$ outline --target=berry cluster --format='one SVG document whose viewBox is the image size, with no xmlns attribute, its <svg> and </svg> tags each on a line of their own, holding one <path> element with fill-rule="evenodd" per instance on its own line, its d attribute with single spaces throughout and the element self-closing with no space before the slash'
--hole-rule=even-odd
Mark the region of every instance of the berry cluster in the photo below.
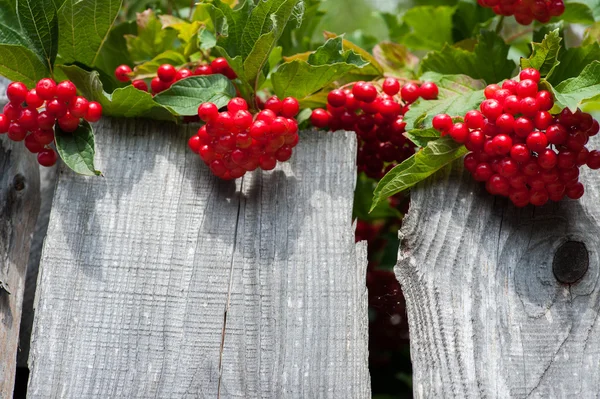
<svg viewBox="0 0 600 399">
<path fill-rule="evenodd" d="M 14 141 L 24 141 L 25 146 L 31 153 L 37 153 L 37 159 L 40 165 L 49 167 L 56 163 L 57 153 L 49 146 L 54 140 L 54 130 L 55 122 L 64 132 L 73 132 L 78 128 L 81 117 L 90 122 L 96 122 L 101 118 L 102 108 L 98 102 L 90 102 L 82 96 L 77 96 L 76 87 L 71 81 L 64 81 L 58 84 L 50 78 L 44 78 L 37 83 L 35 88 L 30 90 L 21 82 L 14 82 L 9 85 L 6 92 L 9 102 L 4 107 L 3 112 L 0 116 L 0 134 L 7 133 L 8 138 Z"/>
<path fill-rule="evenodd" d="M 204 75 L 221 74 L 232 80 L 238 77 L 225 59 L 221 57 L 215 59 L 209 64 L 198 65 L 193 71 L 187 68 L 180 68 L 178 71 L 173 65 L 167 64 L 161 64 L 157 70 L 157 76 L 151 79 L 150 88 L 152 94 L 157 94 L 169 88 L 174 83 L 182 79 L 195 75 Z M 115 77 L 122 82 L 127 82 L 131 81 L 133 86 L 140 90 L 148 92 L 149 88 L 145 80 L 141 79 L 135 79 L 131 80 L 132 70 L 128 65 L 119 65 L 115 71 Z"/>
<path fill-rule="evenodd" d="M 248 171 L 253 171 L 259 167 L 264 170 L 271 170 L 275 168 L 277 161 L 284 162 L 290 159 L 293 149 L 297 144 L 299 139 L 297 122 L 294 118 L 299 111 L 299 102 L 294 98 L 290 97 L 280 100 L 275 96 L 265 102 L 265 109 L 261 111 L 253 118 L 244 99 L 237 97 L 230 100 L 226 111 L 220 112 L 215 104 L 211 103 L 201 104 L 198 109 L 198 117 L 207 123 L 199 129 L 197 134 L 189 139 L 188 144 L 191 150 L 198 154 L 216 176 L 227 180 L 241 177 Z"/>
<path fill-rule="evenodd" d="M 446 114 L 435 115 L 432 126 L 444 135 L 450 135 L 457 143 L 463 143 L 470 152 L 464 159 L 465 166 L 477 181 L 486 182 L 486 190 L 494 195 L 507 196 L 518 208 L 530 204 L 538 206 L 544 205 L 548 200 L 559 201 L 565 196 L 576 200 L 584 194 L 584 186 L 579 181 L 579 167 L 585 164 L 592 169 L 600 169 L 600 151 L 590 151 L 585 147 L 590 136 L 597 135 L 600 125 L 591 115 L 580 111 L 573 113 L 566 107 L 559 115 L 553 116 L 548 112 L 553 106 L 553 97 L 548 91 L 538 90 L 539 72 L 531 67 L 520 72 L 520 81 L 506 80 L 501 86 L 494 84 L 487 86 L 484 92 L 486 99 L 480 104 L 480 111 L 474 110 L 467 112 L 462 122 L 453 123 L 452 118 Z"/>
<path fill-rule="evenodd" d="M 335 89 L 328 94 L 327 101 L 327 109 L 314 109 L 311 116 L 311 123 L 316 127 L 323 128 L 327 127 L 332 131 L 343 129 L 357 132 L 359 149 L 357 161 L 359 171 L 365 172 L 368 176 L 377 180 L 382 178 L 387 171 L 413 154 L 415 148 L 404 138 L 405 124 L 403 117 L 410 105 L 420 97 L 427 100 L 438 98 L 438 88 L 433 82 L 424 82 L 420 86 L 412 82 L 406 83 L 401 88 L 398 80 L 394 78 L 386 78 L 381 86 L 381 92 L 373 83 L 363 82 L 355 83 L 351 89 Z"/>
<path fill-rule="evenodd" d="M 563 0 L 478 0 L 478 4 L 484 7 L 492 8 L 495 14 L 499 15 L 508 16 L 514 15 L 516 21 L 522 25 L 529 25 L 535 20 L 544 23 L 549 22 L 551 18 L 562 15 L 565 9 L 565 5 Z"/>
</svg>

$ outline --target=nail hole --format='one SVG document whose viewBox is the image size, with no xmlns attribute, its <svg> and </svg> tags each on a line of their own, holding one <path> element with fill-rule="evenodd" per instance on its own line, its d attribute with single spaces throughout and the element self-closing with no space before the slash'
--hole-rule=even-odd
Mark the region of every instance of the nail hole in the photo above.
<svg viewBox="0 0 600 399">
<path fill-rule="evenodd" d="M 558 248 L 554 256 L 553 263 L 553 272 L 556 279 L 560 282 L 566 284 L 573 284 L 582 278 L 586 273 L 589 267 L 589 254 L 584 243 L 576 241 L 567 241 Z"/>
<path fill-rule="evenodd" d="M 24 176 L 20 174 L 16 174 L 13 179 L 13 187 L 14 187 L 16 191 L 20 191 L 24 189 L 25 187 L 25 178 Z"/>
</svg>

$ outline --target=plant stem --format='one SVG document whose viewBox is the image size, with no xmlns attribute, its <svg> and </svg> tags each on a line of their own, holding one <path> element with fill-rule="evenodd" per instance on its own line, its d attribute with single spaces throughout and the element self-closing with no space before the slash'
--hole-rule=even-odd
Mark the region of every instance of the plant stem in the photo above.
<svg viewBox="0 0 600 399">
<path fill-rule="evenodd" d="M 499 35 L 502 29 L 505 17 L 503 16 L 501 16 L 496 27 L 495 32 L 498 36 Z"/>
</svg>

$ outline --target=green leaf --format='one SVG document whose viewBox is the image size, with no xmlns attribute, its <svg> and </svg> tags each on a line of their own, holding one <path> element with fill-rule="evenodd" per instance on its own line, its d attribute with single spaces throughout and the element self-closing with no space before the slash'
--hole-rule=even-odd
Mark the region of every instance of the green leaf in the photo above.
<svg viewBox="0 0 600 399">
<path fill-rule="evenodd" d="M 450 137 L 444 137 L 437 140 L 428 142 L 427 146 L 421 149 L 415 154 L 400 164 L 395 167 L 382 178 L 374 191 L 371 211 L 382 201 L 391 196 L 399 192 L 406 190 L 467 153 L 467 149 L 462 145 L 457 143 Z"/>
<path fill-rule="evenodd" d="M 587 101 L 600 99 L 600 61 L 597 60 L 586 66 L 580 74 L 576 77 L 571 78 L 564 81 L 552 88 L 555 99 L 555 104 L 561 107 L 568 107 L 571 111 L 575 111 L 581 104 Z"/>
<path fill-rule="evenodd" d="M 453 43 L 452 32 L 452 19 L 455 9 L 454 7 L 444 6 L 435 7 L 431 6 L 421 6 L 409 9 L 402 18 L 404 27 L 402 31 L 406 32 L 396 39 L 401 43 L 412 49 L 435 50 L 439 50 L 447 43 Z"/>
<path fill-rule="evenodd" d="M 515 63 L 507 58 L 510 46 L 505 43 L 500 37 L 493 32 L 485 31 L 478 37 L 478 42 L 473 52 L 446 44 L 441 51 L 434 51 L 427 54 L 421 63 L 421 72 L 432 71 L 444 74 L 465 74 L 477 79 L 483 79 L 489 83 L 496 83 L 504 79 L 511 77 L 516 67 Z"/>
<path fill-rule="evenodd" d="M 390 206 L 389 202 L 385 201 L 380 202 L 370 213 L 369 211 L 373 196 L 373 192 L 378 182 L 361 173 L 357 177 L 354 199 L 353 210 L 353 216 L 362 220 L 372 221 L 373 220 L 388 218 L 398 218 L 403 215 L 396 209 Z"/>
<path fill-rule="evenodd" d="M 14 0 L 0 0 L 0 43 L 5 44 L 22 45 L 28 47 L 30 45 L 27 39 L 24 35 L 21 29 L 16 12 L 16 5 Z"/>
<path fill-rule="evenodd" d="M 304 0 L 304 15 L 300 26 L 296 26 L 289 24 L 286 27 L 279 40 L 279 44 L 282 48 L 284 52 L 284 56 L 292 55 L 308 51 L 314 48 L 312 39 L 315 35 L 316 30 L 325 12 L 319 9 L 321 2 L 320 0 Z"/>
<path fill-rule="evenodd" d="M 93 130 L 88 122 L 82 121 L 76 131 L 72 132 L 64 132 L 57 123 L 55 129 L 55 142 L 58 153 L 67 166 L 77 173 L 82 175 L 95 176 L 101 175 L 101 173 L 95 169 L 94 164 L 95 147 Z"/>
<path fill-rule="evenodd" d="M 236 95 L 236 89 L 229 79 L 224 76 L 219 74 L 205 76 L 194 76 L 179 81 L 175 83 L 167 90 L 155 96 L 154 99 L 157 103 L 166 107 L 174 113 L 178 115 L 196 115 L 200 104 L 207 102 L 212 102 L 219 108 L 227 105 L 228 101 Z"/>
<path fill-rule="evenodd" d="M 126 41 L 124 36 L 134 34 L 137 32 L 137 27 L 134 21 L 129 21 L 114 26 L 110 31 L 106 40 L 100 50 L 100 54 L 95 61 L 95 67 L 111 77 L 113 84 L 118 84 L 113 74 L 116 67 L 122 64 L 131 65 L 133 64 L 126 46 Z"/>
<path fill-rule="evenodd" d="M 59 52 L 63 63 L 79 62 L 89 66 L 95 65 L 101 53 L 102 48 L 107 39 L 121 7 L 123 1 L 109 0 L 67 0 L 59 11 L 58 15 L 59 33 Z"/>
<path fill-rule="evenodd" d="M 565 80 L 579 75 L 584 68 L 592 62 L 596 60 L 600 60 L 600 45 L 596 42 L 589 45 L 580 47 L 572 47 L 564 51 L 563 50 L 559 56 L 559 63 L 552 73 L 547 79 L 553 85 L 557 85 Z"/>
<path fill-rule="evenodd" d="M 453 28 L 452 33 L 454 42 L 462 41 L 476 36 L 480 30 L 488 28 L 491 24 L 495 15 L 491 8 L 483 7 L 479 6 L 476 0 L 458 0 L 452 19 Z"/>
<path fill-rule="evenodd" d="M 46 65 L 31 51 L 27 48 L 20 45 L 0 44 L 0 74 L 10 80 L 23 82 L 27 87 L 31 88 L 35 87 L 36 83 L 41 79 L 48 76 L 49 72 Z"/>
<path fill-rule="evenodd" d="M 49 70 L 52 70 L 58 50 L 58 20 L 56 7 L 53 0 L 17 0 L 17 13 L 19 22 L 24 33 L 28 38 L 31 44 L 31 50 L 39 57 Z"/>
<path fill-rule="evenodd" d="M 423 129 L 414 129 L 409 131 L 404 134 L 410 140 L 416 145 L 420 147 L 425 147 L 431 141 L 439 139 L 441 136 L 440 132 L 433 128 L 427 128 Z"/>
<path fill-rule="evenodd" d="M 132 61 L 136 63 L 151 60 L 157 55 L 168 50 L 172 50 L 175 46 L 175 41 L 177 38 L 177 31 L 170 29 L 163 29 L 161 23 L 152 10 L 147 10 L 137 15 L 137 35 L 125 35 L 128 50 Z"/>
<path fill-rule="evenodd" d="M 158 55 L 151 60 L 143 63 L 135 67 L 134 70 L 136 74 L 139 78 L 150 78 L 155 76 L 159 66 L 166 63 L 173 65 L 177 67 L 187 63 L 187 60 L 184 55 L 176 51 L 172 50 L 168 50 Z"/>
<path fill-rule="evenodd" d="M 283 64 L 271 75 L 271 79 L 275 93 L 281 98 L 291 96 L 296 98 L 300 101 L 314 93 L 348 73 L 368 65 L 363 59 L 351 50 L 343 51 L 343 44 L 341 36 L 329 40 L 310 55 L 306 61 L 298 59 Z"/>
<path fill-rule="evenodd" d="M 161 120 L 175 121 L 176 119 L 168 109 L 156 103 L 151 94 L 137 89 L 131 85 L 121 88 L 116 89 L 112 94 L 106 93 L 104 90 L 97 71 L 89 72 L 75 65 L 69 66 L 62 65 L 58 67 L 77 87 L 79 92 L 88 99 L 99 102 L 103 108 L 103 114 L 107 116 L 122 117 L 140 117 Z"/>
<path fill-rule="evenodd" d="M 350 41 L 344 38 L 342 42 L 343 50 L 351 50 L 353 51 L 370 64 L 361 69 L 361 74 L 367 75 L 371 75 L 375 77 L 383 76 L 384 69 L 383 67 L 374 56 L 364 49 Z M 330 32 L 325 31 L 324 35 L 326 39 L 331 39 L 340 36 Z"/>
<path fill-rule="evenodd" d="M 407 124 L 407 130 L 431 126 L 431 119 L 437 114 L 446 113 L 452 116 L 464 116 L 467 111 L 478 108 L 480 103 L 484 100 L 483 90 L 485 83 L 480 80 L 476 80 L 464 75 L 442 75 L 437 73 L 429 72 L 421 76 L 421 80 L 434 82 L 438 85 L 439 93 L 437 100 L 421 100 L 411 105 L 410 110 L 404 115 L 404 120 Z"/>
<path fill-rule="evenodd" d="M 590 24 L 594 22 L 594 20 L 600 18 L 600 3 L 596 0 L 586 0 L 568 1 L 565 1 L 565 12 L 560 16 L 552 19 L 554 21 L 561 20 L 566 22 L 575 23 Z"/>
<path fill-rule="evenodd" d="M 392 42 L 384 41 L 375 46 L 373 50 L 373 55 L 377 61 L 387 73 L 402 77 L 413 78 L 415 69 L 418 64 L 418 58 L 410 52 L 408 50 L 405 46 Z"/>
<path fill-rule="evenodd" d="M 539 70 L 542 77 L 550 75 L 553 70 L 559 63 L 557 60 L 561 46 L 560 44 L 561 40 L 558 29 L 556 29 L 546 35 L 541 43 L 532 43 L 533 50 L 531 56 L 528 58 L 521 58 L 520 64 L 522 69 L 529 68 L 533 68 Z"/>
</svg>

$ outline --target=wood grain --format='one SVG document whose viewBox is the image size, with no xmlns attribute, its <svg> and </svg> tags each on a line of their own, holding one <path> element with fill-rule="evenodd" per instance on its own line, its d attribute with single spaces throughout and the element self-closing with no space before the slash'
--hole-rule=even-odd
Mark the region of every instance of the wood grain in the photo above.
<svg viewBox="0 0 600 399">
<path fill-rule="evenodd" d="M 255 172 L 236 182 L 219 181 L 186 147 L 185 138 L 191 135 L 192 129 L 141 121 L 104 119 L 97 128 L 97 167 L 105 173 L 101 178 L 78 177 L 63 168 L 60 173 L 42 257 L 30 359 L 31 375 L 28 393 L 30 398 L 217 398 L 244 397 L 282 397 L 365 398 L 370 396 L 367 354 L 366 246 L 354 244 L 351 214 L 355 174 L 355 142 L 352 135 L 341 132 L 329 135 L 305 131 L 291 162 L 266 173 Z"/>
<path fill-rule="evenodd" d="M 600 261 L 598 251 L 600 244 L 600 175 L 584 168 L 581 176 L 588 190 L 580 201 L 567 200 L 539 208 L 516 209 L 505 200 L 491 197 L 457 165 L 451 172 L 444 170 L 412 191 L 410 210 L 400 233 L 401 245 L 396 273 L 406 298 L 410 330 L 414 393 L 416 398 L 534 398 L 598 397 L 600 390 L 600 324 L 598 320 L 600 301 Z M 552 272 L 556 250 L 569 241 L 582 242 L 588 250 L 589 268 L 581 280 L 571 285 L 559 283 Z"/>
<path fill-rule="evenodd" d="M 14 384 L 23 295 L 28 257 L 31 239 L 40 205 L 38 166 L 35 157 L 30 154 L 21 143 L 13 143 L 3 134 L 0 138 L 0 398 L 12 398 Z"/>
</svg>

